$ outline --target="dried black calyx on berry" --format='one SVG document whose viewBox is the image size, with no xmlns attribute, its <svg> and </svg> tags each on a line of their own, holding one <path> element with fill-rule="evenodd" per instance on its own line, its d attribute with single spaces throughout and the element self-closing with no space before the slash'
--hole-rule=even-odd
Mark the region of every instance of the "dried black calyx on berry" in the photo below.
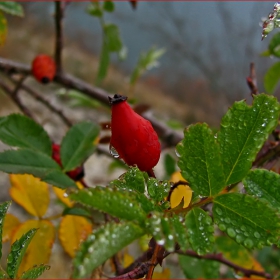
<svg viewBox="0 0 280 280">
<path fill-rule="evenodd" d="M 113 105 L 127 100 L 127 98 L 128 97 L 117 94 L 115 94 L 113 98 L 109 96 L 108 98 L 109 100 L 110 105 Z"/>
<path fill-rule="evenodd" d="M 46 84 L 50 82 L 50 79 L 47 77 L 43 77 L 41 80 L 42 83 Z"/>
</svg>

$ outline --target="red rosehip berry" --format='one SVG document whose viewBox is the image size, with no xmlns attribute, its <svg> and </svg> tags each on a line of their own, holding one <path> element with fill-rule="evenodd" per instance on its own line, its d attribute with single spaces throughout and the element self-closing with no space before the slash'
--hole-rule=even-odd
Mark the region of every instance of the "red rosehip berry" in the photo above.
<svg viewBox="0 0 280 280">
<path fill-rule="evenodd" d="M 70 171 L 66 173 L 70 178 L 76 181 L 77 181 L 81 180 L 84 176 L 84 170 L 83 166 L 80 166 L 76 168 L 75 169 Z M 54 144 L 53 142 L 52 147 L 52 157 L 62 168 L 62 165 L 60 155 L 60 145 Z"/>
<path fill-rule="evenodd" d="M 42 54 L 43 55 L 40 55 L 36 56 L 32 63 L 32 73 L 35 78 L 40 82 L 45 84 L 52 81 L 55 75 L 56 71 L 56 66 L 54 61 L 50 56 Z"/>
<path fill-rule="evenodd" d="M 114 148 L 118 154 L 129 166 L 136 165 L 142 171 L 150 171 L 158 163 L 160 156 L 160 143 L 157 135 L 150 122 L 139 115 L 132 109 L 126 101 L 127 97 L 116 94 L 113 98 L 109 97 L 109 101 L 112 106 L 111 131 L 111 138 L 110 142 L 111 148 Z"/>
</svg>

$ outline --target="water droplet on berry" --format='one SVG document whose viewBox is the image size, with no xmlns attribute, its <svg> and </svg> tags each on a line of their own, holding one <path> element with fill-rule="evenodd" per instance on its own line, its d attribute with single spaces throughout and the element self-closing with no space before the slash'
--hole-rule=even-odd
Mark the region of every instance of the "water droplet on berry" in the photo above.
<svg viewBox="0 0 280 280">
<path fill-rule="evenodd" d="M 119 158 L 119 154 L 118 153 L 114 147 L 110 145 L 110 154 L 115 158 Z"/>
</svg>

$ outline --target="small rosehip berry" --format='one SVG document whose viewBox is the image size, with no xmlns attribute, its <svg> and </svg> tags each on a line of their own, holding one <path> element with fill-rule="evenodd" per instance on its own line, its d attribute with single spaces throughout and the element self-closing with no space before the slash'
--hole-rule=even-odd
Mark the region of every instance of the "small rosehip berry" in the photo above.
<svg viewBox="0 0 280 280">
<path fill-rule="evenodd" d="M 50 56 L 42 54 L 43 55 L 40 55 L 36 56 L 32 63 L 32 73 L 35 78 L 40 82 L 45 84 L 52 81 L 55 75 L 56 71 L 56 66 L 54 61 Z"/>
<path fill-rule="evenodd" d="M 160 143 L 157 135 L 150 122 L 139 115 L 132 109 L 126 101 L 127 97 L 116 94 L 113 98 L 109 97 L 109 101 L 112 106 L 111 129 L 111 139 L 110 143 L 111 147 L 115 149 L 120 157 L 130 166 L 135 165 L 142 171 L 150 171 L 158 163 L 160 156 Z"/>
<path fill-rule="evenodd" d="M 70 171 L 66 173 L 69 177 L 76 181 L 77 181 L 81 180 L 84 176 L 84 170 L 83 166 L 80 166 L 76 168 L 75 169 Z M 62 165 L 60 155 L 60 145 L 54 144 L 53 142 L 52 147 L 52 157 L 62 168 Z"/>
</svg>

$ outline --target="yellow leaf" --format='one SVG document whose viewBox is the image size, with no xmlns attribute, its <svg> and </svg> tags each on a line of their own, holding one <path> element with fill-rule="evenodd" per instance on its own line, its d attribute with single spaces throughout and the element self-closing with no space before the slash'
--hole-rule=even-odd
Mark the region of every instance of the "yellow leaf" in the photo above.
<svg viewBox="0 0 280 280">
<path fill-rule="evenodd" d="M 26 174 L 22 175 L 15 174 L 11 174 L 10 177 L 11 184 L 10 193 L 12 199 L 20 205 L 28 212 L 32 215 L 38 217 L 42 217 L 46 213 L 49 203 L 49 194 L 48 187 L 47 183 L 43 182 L 31 175 Z"/>
<path fill-rule="evenodd" d="M 170 270 L 167 268 L 166 268 L 161 271 L 163 272 L 160 272 L 154 271 L 152 279 L 170 279 Z"/>
<path fill-rule="evenodd" d="M 7 21 L 5 17 L 1 11 L 0 12 L 0 46 L 4 45 L 6 40 L 7 34 Z"/>
<path fill-rule="evenodd" d="M 176 182 L 181 181 L 185 181 L 186 183 L 186 181 L 182 176 L 180 171 L 178 171 L 174 172 L 171 176 L 171 177 L 170 181 L 175 183 Z"/>
<path fill-rule="evenodd" d="M 88 234 L 92 232 L 92 225 L 87 219 L 83 217 L 70 215 L 67 215 L 62 218 L 59 228 L 59 238 L 63 248 L 71 257 L 74 257 L 75 253 L 79 246 L 82 241 L 85 240 L 88 235 Z"/>
<path fill-rule="evenodd" d="M 175 207 L 179 206 L 183 199 L 184 202 L 183 207 L 184 208 L 188 207 L 191 201 L 192 197 L 192 191 L 188 185 L 177 185 L 173 190 L 172 188 L 169 198 L 171 208 L 175 208 Z M 187 182 L 186 181 L 185 179 L 184 179 L 179 171 L 172 173 L 170 181 L 175 183 L 181 181 Z"/>
<path fill-rule="evenodd" d="M 123 257 L 123 262 L 122 260 L 123 264 L 124 269 L 125 268 L 127 267 L 134 262 L 134 258 L 130 255 L 131 254 L 125 253 Z"/>
<path fill-rule="evenodd" d="M 189 186 L 185 185 L 178 185 L 171 191 L 170 198 L 170 204 L 171 208 L 174 208 L 180 205 L 181 201 L 184 200 L 183 208 L 184 208 L 188 207 L 191 201 L 192 195 L 192 191 Z"/>
<path fill-rule="evenodd" d="M 252 269 L 260 272 L 264 272 L 264 269 L 260 263 L 254 258 L 253 260 L 253 264 Z M 257 276 L 253 276 L 253 274 L 250 278 L 259 279 L 263 279 L 266 277 Z"/>
<path fill-rule="evenodd" d="M 68 198 L 67 191 L 56 187 L 54 185 L 53 190 L 54 192 L 60 201 L 62 201 L 66 206 L 71 207 L 74 205 L 74 202 L 73 202 Z M 80 190 L 81 188 L 82 190 L 83 186 L 80 182 L 76 182 L 76 184 Z"/>
<path fill-rule="evenodd" d="M 13 234 L 16 229 L 20 224 L 21 223 L 18 218 L 13 215 L 9 213 L 7 213 L 5 217 L 4 223 L 3 230 L 2 242 L 5 242 L 11 239 Z"/>
<path fill-rule="evenodd" d="M 44 220 L 29 220 L 24 223 L 20 225 L 14 233 L 12 240 L 13 242 L 21 237 L 25 233 L 29 230 L 33 228 L 38 228 L 37 232 L 31 241 L 24 256 L 17 275 L 21 275 L 25 271 L 34 265 L 38 265 L 44 263 L 44 264 L 48 263 L 50 256 L 52 248 L 53 243 L 55 238 L 55 229 L 53 225 L 50 221 Z"/>
</svg>

